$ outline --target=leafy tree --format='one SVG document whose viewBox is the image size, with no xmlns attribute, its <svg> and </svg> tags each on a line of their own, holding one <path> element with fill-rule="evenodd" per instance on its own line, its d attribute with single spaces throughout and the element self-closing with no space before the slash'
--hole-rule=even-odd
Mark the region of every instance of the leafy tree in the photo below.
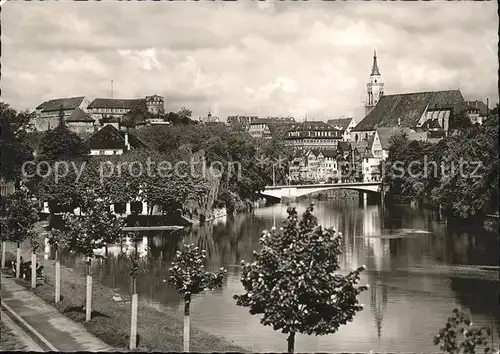
<svg viewBox="0 0 500 354">
<path fill-rule="evenodd" d="M 300 222 L 295 208 L 288 208 L 288 217 L 284 223 L 284 228 L 279 230 L 265 231 L 260 239 L 261 248 L 260 252 L 254 252 L 255 259 L 254 263 L 242 262 L 243 268 L 241 278 L 246 293 L 234 296 L 239 306 L 250 307 L 250 314 L 262 314 L 261 323 L 265 325 L 272 325 L 274 330 L 280 330 L 284 333 L 288 333 L 288 351 L 293 353 L 296 333 L 323 335 L 335 333 L 340 326 L 352 320 L 356 312 L 362 310 L 362 306 L 358 305 L 357 296 L 369 286 L 357 286 L 364 266 L 343 275 L 336 272 L 340 269 L 338 257 L 341 253 L 342 234 L 328 228 L 322 228 L 313 214 L 313 205 L 305 211 Z"/>
<path fill-rule="evenodd" d="M 89 149 L 82 139 L 75 133 L 69 130 L 64 124 L 60 124 L 55 129 L 45 132 L 40 144 L 40 160 L 52 161 L 72 159 L 73 158 L 79 158 L 88 155 Z"/>
<path fill-rule="evenodd" d="M 31 127 L 30 120 L 30 116 L 28 112 L 18 112 L 12 108 L 7 104 L 0 102 L 0 148 L 1 152 L 0 175 L 5 181 L 13 181 L 17 188 L 20 188 L 20 183 L 23 178 L 22 173 L 22 166 L 24 162 L 33 160 L 33 150 L 30 146 L 28 136 L 28 131 Z"/>
<path fill-rule="evenodd" d="M 201 293 L 207 290 L 213 290 L 222 287 L 224 278 L 227 271 L 223 267 L 216 273 L 209 272 L 205 271 L 204 264 L 206 257 L 206 251 L 200 249 L 192 244 L 190 245 L 184 245 L 184 251 L 177 251 L 176 256 L 169 271 L 169 277 L 167 282 L 175 286 L 178 292 L 184 296 L 185 311 L 184 324 L 185 338 L 184 345 L 184 351 L 189 351 L 189 327 L 190 305 L 192 299 L 192 295 Z"/>
<path fill-rule="evenodd" d="M 461 110 L 461 111 L 454 115 L 451 120 L 450 125 L 450 129 L 453 130 L 460 130 L 467 129 L 473 127 L 473 125 L 465 110 Z"/>
<path fill-rule="evenodd" d="M 36 235 L 34 229 L 35 224 L 39 219 L 36 201 L 34 201 L 33 196 L 27 191 L 21 189 L 8 196 L 6 200 L 6 216 L 2 226 L 2 232 L 7 240 L 17 243 L 17 262 L 18 266 L 16 272 L 16 277 L 19 277 L 20 243 L 27 239 L 30 239 L 32 247 L 36 247 Z"/>
<path fill-rule="evenodd" d="M 139 123 L 145 122 L 148 119 L 153 117 L 152 115 L 145 106 L 141 106 L 139 107 L 135 107 L 125 114 L 124 114 L 123 118 L 121 122 L 122 125 L 129 128 L 133 128 Z"/>
<path fill-rule="evenodd" d="M 457 309 L 453 309 L 453 315 L 447 319 L 446 326 L 440 330 L 438 334 L 435 336 L 433 341 L 435 345 L 439 345 L 441 350 L 448 354 L 457 354 L 461 353 L 468 354 L 472 354 L 476 353 L 476 347 L 480 346 L 484 347 L 484 353 L 488 353 L 494 351 L 493 344 L 494 346 L 493 340 L 489 341 L 489 337 L 492 337 L 492 333 L 491 328 L 484 327 L 478 328 L 472 327 L 472 323 L 468 315 Z M 458 337 L 460 333 L 463 337 L 461 341 Z"/>
<path fill-rule="evenodd" d="M 99 200 L 97 195 L 90 193 L 83 197 L 83 206 L 86 212 L 81 216 L 77 216 L 68 212 L 65 216 L 66 225 L 69 230 L 69 240 L 68 245 L 70 250 L 83 255 L 89 258 L 93 257 L 93 251 L 107 245 L 119 242 L 124 236 L 123 228 L 125 224 L 123 220 L 117 218 L 111 213 L 109 204 L 105 201 Z"/>
</svg>

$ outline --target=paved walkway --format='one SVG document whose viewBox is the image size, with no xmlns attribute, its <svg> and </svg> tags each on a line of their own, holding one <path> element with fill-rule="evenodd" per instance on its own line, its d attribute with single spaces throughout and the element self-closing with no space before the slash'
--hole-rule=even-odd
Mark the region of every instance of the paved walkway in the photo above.
<svg viewBox="0 0 500 354">
<path fill-rule="evenodd" d="M 2 309 L 4 311 L 37 341 L 45 350 L 69 352 L 74 351 L 110 351 L 114 349 L 90 333 L 81 325 L 69 319 L 63 315 L 57 310 L 13 280 L 1 273 L 1 286 L 0 290 Z"/>
</svg>

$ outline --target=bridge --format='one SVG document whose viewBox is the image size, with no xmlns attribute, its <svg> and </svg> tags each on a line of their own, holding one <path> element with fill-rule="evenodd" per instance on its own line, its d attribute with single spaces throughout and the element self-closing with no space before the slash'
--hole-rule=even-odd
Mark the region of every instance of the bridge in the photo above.
<svg viewBox="0 0 500 354">
<path fill-rule="evenodd" d="M 343 183 L 321 184 L 294 185 L 280 186 L 266 186 L 264 190 L 261 194 L 265 197 L 270 197 L 278 199 L 287 198 L 297 198 L 308 194 L 330 190 L 337 189 L 348 189 L 363 192 L 362 194 L 371 193 L 379 193 L 383 195 L 382 181 L 373 181 L 371 182 L 353 182 Z"/>
</svg>

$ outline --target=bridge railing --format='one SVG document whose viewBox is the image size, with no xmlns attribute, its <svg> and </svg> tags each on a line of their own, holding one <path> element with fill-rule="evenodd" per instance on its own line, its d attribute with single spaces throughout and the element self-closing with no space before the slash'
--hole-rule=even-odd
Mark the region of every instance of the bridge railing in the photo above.
<svg viewBox="0 0 500 354">
<path fill-rule="evenodd" d="M 312 184 L 292 185 L 270 186 L 266 186 L 265 189 L 273 189 L 294 188 L 306 188 L 323 187 L 344 186 L 350 186 L 371 185 L 382 185 L 382 181 L 370 181 L 368 182 L 352 182 L 336 183 Z"/>
</svg>

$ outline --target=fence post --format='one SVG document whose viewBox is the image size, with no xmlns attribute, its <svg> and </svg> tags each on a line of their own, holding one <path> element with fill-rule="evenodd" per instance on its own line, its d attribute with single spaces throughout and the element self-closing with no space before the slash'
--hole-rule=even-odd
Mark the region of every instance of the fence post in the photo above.
<svg viewBox="0 0 500 354">
<path fill-rule="evenodd" d="M 36 263 L 37 257 L 36 259 L 36 254 L 33 249 L 33 252 L 31 258 L 31 285 L 32 289 L 36 289 L 37 271 Z"/>
<path fill-rule="evenodd" d="M 91 264 L 91 259 L 89 258 L 87 262 L 88 266 L 87 285 L 86 292 L 86 319 L 85 321 L 87 322 L 91 320 L 91 305 L 92 289 L 92 285 Z"/>
</svg>

